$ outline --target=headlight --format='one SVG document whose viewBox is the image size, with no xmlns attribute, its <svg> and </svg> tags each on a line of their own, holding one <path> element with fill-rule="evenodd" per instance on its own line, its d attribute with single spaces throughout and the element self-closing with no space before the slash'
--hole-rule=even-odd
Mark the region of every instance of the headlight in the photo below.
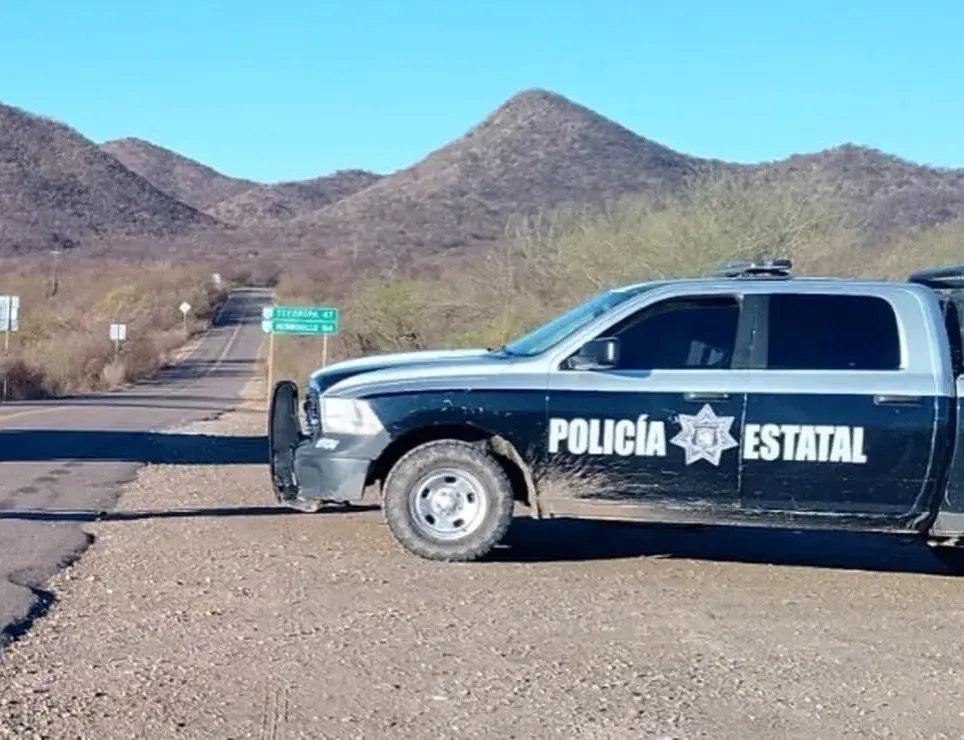
<svg viewBox="0 0 964 740">
<path fill-rule="evenodd" d="M 320 411 L 322 431 L 326 434 L 335 434 L 369 436 L 377 434 L 383 430 L 383 426 L 367 401 L 358 399 L 322 396 L 320 400 Z"/>
</svg>

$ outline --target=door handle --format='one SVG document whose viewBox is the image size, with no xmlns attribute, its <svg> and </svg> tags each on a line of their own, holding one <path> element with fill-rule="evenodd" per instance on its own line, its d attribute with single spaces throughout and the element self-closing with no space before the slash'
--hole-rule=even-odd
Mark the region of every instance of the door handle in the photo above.
<svg viewBox="0 0 964 740">
<path fill-rule="evenodd" d="M 684 392 L 684 400 L 697 402 L 702 401 L 722 401 L 730 399 L 730 393 L 724 392 L 717 392 L 708 391 L 704 392 Z"/>
<path fill-rule="evenodd" d="M 920 404 L 922 400 L 920 396 L 897 394 L 878 394 L 874 396 L 874 403 L 877 405 L 916 405 Z"/>
</svg>

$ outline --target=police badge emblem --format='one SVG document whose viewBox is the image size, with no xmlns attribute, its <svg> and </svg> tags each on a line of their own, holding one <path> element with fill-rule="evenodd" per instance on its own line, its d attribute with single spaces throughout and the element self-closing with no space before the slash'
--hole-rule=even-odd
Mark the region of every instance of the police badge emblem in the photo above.
<svg viewBox="0 0 964 740">
<path fill-rule="evenodd" d="M 723 451 L 739 446 L 737 442 L 729 432 L 734 420 L 732 416 L 716 416 L 709 404 L 705 404 L 696 415 L 679 414 L 678 419 L 681 429 L 669 442 L 683 449 L 685 454 L 685 464 L 690 465 L 699 460 L 705 460 L 715 466 L 719 466 Z"/>
</svg>

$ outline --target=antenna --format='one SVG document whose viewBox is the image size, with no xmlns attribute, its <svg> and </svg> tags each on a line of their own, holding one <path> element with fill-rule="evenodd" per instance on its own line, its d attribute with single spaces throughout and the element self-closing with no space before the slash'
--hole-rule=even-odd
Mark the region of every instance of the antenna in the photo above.
<svg viewBox="0 0 964 740">
<path fill-rule="evenodd" d="M 762 277 L 785 278 L 790 277 L 789 273 L 792 268 L 792 260 L 788 258 L 774 258 L 776 259 L 746 260 L 732 260 L 718 264 L 714 274 L 720 277 L 730 277 L 737 278 L 762 276 Z"/>
</svg>

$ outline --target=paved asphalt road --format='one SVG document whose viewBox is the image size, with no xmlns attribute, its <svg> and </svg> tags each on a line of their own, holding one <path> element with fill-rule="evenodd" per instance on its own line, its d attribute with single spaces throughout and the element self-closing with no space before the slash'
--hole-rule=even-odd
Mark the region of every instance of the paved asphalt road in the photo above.
<svg viewBox="0 0 964 740">
<path fill-rule="evenodd" d="M 261 308 L 270 301 L 270 290 L 247 289 L 232 293 L 194 353 L 163 371 L 153 380 L 122 391 L 49 401 L 0 405 L 0 642 L 26 625 L 24 619 L 44 609 L 50 599 L 41 586 L 46 579 L 90 543 L 76 522 L 23 521 L 24 510 L 79 510 L 91 513 L 112 509 L 122 484 L 130 480 L 141 464 L 178 460 L 186 464 L 211 464 L 252 463 L 267 459 L 263 438 L 255 437 L 230 445 L 206 444 L 196 436 L 161 432 L 235 408 L 242 389 L 255 370 L 262 335 L 260 327 Z M 17 509 L 16 520 L 8 514 Z"/>
</svg>

